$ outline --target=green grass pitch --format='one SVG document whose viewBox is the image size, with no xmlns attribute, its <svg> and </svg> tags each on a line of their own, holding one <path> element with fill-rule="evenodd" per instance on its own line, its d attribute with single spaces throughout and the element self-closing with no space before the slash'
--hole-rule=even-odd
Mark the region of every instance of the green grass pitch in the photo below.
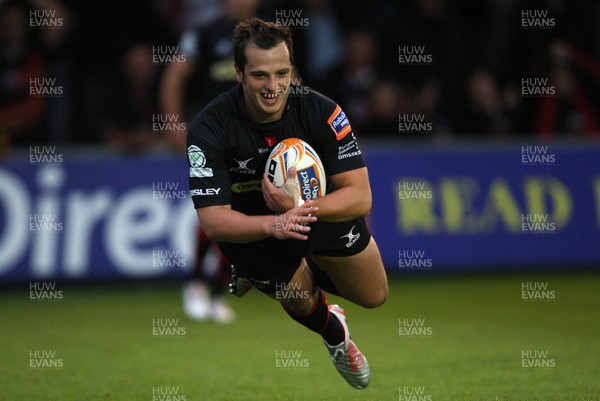
<svg viewBox="0 0 600 401">
<path fill-rule="evenodd" d="M 372 369 L 371 385 L 365 390 L 353 390 L 336 372 L 319 337 L 289 319 L 278 304 L 255 290 L 242 299 L 230 298 L 238 316 L 235 324 L 195 323 L 183 317 L 180 284 L 65 286 L 57 285 L 63 296 L 60 301 L 30 300 L 28 285 L 0 291 L 0 401 L 125 401 L 266 400 L 270 401 L 315 400 L 333 401 L 366 400 L 433 401 L 448 400 L 600 400 L 600 275 L 593 273 L 566 274 L 542 273 L 525 275 L 437 277 L 396 277 L 390 281 L 390 296 L 385 306 L 369 311 L 329 295 L 330 303 L 338 302 L 346 309 L 353 338 L 368 358 Z M 537 291 L 548 291 L 551 299 L 523 300 L 522 285 L 530 282 Z"/>
</svg>

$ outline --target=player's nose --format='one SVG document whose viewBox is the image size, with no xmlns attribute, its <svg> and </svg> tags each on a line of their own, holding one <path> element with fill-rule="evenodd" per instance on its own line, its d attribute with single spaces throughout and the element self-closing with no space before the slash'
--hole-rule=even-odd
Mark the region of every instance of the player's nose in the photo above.
<svg viewBox="0 0 600 401">
<path fill-rule="evenodd" d="M 266 88 L 268 90 L 271 92 L 275 92 L 277 89 L 277 80 L 275 76 L 270 76 L 267 81 Z"/>
</svg>

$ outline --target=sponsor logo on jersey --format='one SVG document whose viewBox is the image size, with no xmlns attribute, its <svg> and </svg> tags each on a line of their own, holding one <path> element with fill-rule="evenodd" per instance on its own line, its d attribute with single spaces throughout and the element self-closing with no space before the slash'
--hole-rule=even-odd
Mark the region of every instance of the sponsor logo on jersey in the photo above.
<svg viewBox="0 0 600 401">
<path fill-rule="evenodd" d="M 352 233 L 355 228 L 355 226 L 353 226 L 349 232 L 349 233 L 339 238 L 341 239 L 346 238 L 348 239 L 348 243 L 346 245 L 347 248 L 351 247 L 360 237 L 361 235 L 360 233 L 356 234 Z"/>
<path fill-rule="evenodd" d="M 320 186 L 320 182 L 316 172 L 314 165 L 308 168 L 297 172 L 297 176 L 300 186 L 301 198 L 305 201 L 309 201 L 317 198 L 319 192 Z"/>
<path fill-rule="evenodd" d="M 342 139 L 349 133 L 352 131 L 349 121 L 346 115 L 338 104 L 335 109 L 328 119 L 328 123 L 332 129 L 335 134 L 338 141 Z"/>
<path fill-rule="evenodd" d="M 258 191 L 262 192 L 261 184 L 261 180 L 251 180 L 253 181 L 242 182 L 238 182 L 231 185 L 231 190 L 236 193 L 239 193 L 251 191 Z"/>
<path fill-rule="evenodd" d="M 360 155 L 361 153 L 361 151 L 359 150 L 357 151 L 340 155 L 338 155 L 338 160 L 344 159 Z"/>
<path fill-rule="evenodd" d="M 187 153 L 190 166 L 196 168 L 201 168 L 205 167 L 206 163 L 206 158 L 203 151 L 199 147 L 195 145 L 190 145 L 187 150 Z"/>
<path fill-rule="evenodd" d="M 260 155 L 261 154 L 268 153 L 270 149 L 267 147 L 263 148 L 259 148 L 257 149 Z"/>
<path fill-rule="evenodd" d="M 192 196 L 211 196 L 218 195 L 221 189 L 222 188 L 204 188 L 202 189 L 194 189 L 190 190 L 191 197 Z"/>
<path fill-rule="evenodd" d="M 352 139 L 351 141 L 345 144 L 338 147 L 338 160 L 353 157 L 361 154 L 361 150 L 358 148 L 358 144 L 356 138 L 353 133 L 351 133 Z"/>
<path fill-rule="evenodd" d="M 241 160 L 233 159 L 238 165 L 239 166 L 230 168 L 230 172 L 231 171 L 243 174 L 255 174 L 257 170 L 248 168 L 248 164 L 254 157 L 245 160 Z"/>
<path fill-rule="evenodd" d="M 212 168 L 208 168 L 204 167 L 205 168 L 199 168 L 191 167 L 190 170 L 190 177 L 202 178 L 209 177 L 213 177 L 213 172 Z"/>
</svg>

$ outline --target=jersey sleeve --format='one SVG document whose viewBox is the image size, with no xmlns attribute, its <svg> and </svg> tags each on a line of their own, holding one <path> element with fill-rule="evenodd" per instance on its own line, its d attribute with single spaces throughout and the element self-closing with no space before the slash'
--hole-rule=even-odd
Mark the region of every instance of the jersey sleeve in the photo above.
<svg viewBox="0 0 600 401">
<path fill-rule="evenodd" d="M 209 206 L 226 205 L 231 204 L 231 195 L 230 182 L 226 160 L 227 149 L 222 136 L 217 135 L 215 128 L 204 122 L 194 121 L 188 132 L 187 141 L 187 157 L 188 161 L 190 194 L 195 208 L 200 208 Z"/>
<path fill-rule="evenodd" d="M 324 165 L 326 171 L 329 175 L 333 175 L 360 168 L 366 166 L 359 145 L 348 118 L 339 105 L 328 99 L 323 99 L 320 109 L 320 117 L 317 129 L 319 136 L 320 149 L 319 154 Z"/>
</svg>

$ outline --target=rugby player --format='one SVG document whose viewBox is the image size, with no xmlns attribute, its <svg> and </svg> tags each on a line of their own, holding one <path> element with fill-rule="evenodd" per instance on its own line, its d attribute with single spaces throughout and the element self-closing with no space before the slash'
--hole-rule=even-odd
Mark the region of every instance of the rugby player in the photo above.
<svg viewBox="0 0 600 401">
<path fill-rule="evenodd" d="M 364 307 L 373 308 L 385 303 L 387 295 L 387 278 L 375 240 L 371 237 L 364 220 L 371 208 L 371 194 L 368 174 L 357 139 L 345 114 L 335 102 L 307 87 L 292 85 L 293 45 L 289 28 L 254 18 L 238 23 L 234 30 L 234 63 L 238 84 L 212 101 L 202 110 L 189 127 L 187 141 L 191 196 L 201 225 L 235 267 L 236 273 L 261 291 L 278 300 L 291 318 L 322 336 L 335 367 L 348 383 L 355 388 L 364 388 L 370 383 L 370 370 L 367 360 L 351 338 L 343 309 L 337 305 L 329 305 L 323 289 Z M 301 138 L 313 147 L 320 156 L 327 174 L 327 195 L 300 205 L 283 189 L 275 187 L 263 173 L 268 155 L 275 144 L 289 137 Z M 296 290 L 282 296 L 282 288 Z M 292 168 L 288 174 L 293 177 L 295 172 Z"/>
</svg>

